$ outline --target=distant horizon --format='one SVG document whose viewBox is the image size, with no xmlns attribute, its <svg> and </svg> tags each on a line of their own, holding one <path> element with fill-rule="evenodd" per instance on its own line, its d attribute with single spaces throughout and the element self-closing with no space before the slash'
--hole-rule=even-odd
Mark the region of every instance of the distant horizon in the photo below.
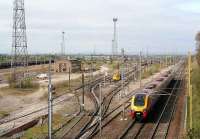
<svg viewBox="0 0 200 139">
<path fill-rule="evenodd" d="M 165 52 L 161 53 L 156 52 L 154 53 L 149 53 L 147 54 L 146 52 L 142 52 L 141 50 L 142 55 L 187 55 L 188 53 L 189 52 L 185 53 L 180 53 L 182 52 L 178 53 L 179 52 L 164 53 Z M 110 53 L 94 53 L 96 54 L 92 53 L 72 53 L 70 54 L 65 54 L 65 56 L 76 55 L 113 55 Z M 61 55 L 58 53 L 28 53 L 28 55 L 59 55 L 57 56 Z M 125 53 L 125 55 L 139 55 L 140 52 L 135 52 L 133 53 Z M 7 55 L 11 56 L 11 53 L 0 53 L 0 55 Z M 117 54 L 120 55 L 122 54 Z M 194 53 L 193 51 L 192 53 Z"/>
</svg>

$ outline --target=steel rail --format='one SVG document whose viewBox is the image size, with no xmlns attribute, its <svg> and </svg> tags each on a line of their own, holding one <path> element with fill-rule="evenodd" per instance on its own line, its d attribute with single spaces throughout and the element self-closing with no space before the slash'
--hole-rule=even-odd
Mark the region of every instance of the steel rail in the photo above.
<svg viewBox="0 0 200 139">
<path fill-rule="evenodd" d="M 126 130 L 123 130 L 122 134 L 117 138 L 120 139 L 121 139 L 125 137 L 129 131 L 133 126 L 136 122 L 135 120 L 132 120 L 125 129 Z"/>
<path fill-rule="evenodd" d="M 18 119 L 23 118 L 36 113 L 39 112 L 43 111 L 44 110 L 48 109 L 48 106 L 41 108 L 32 112 L 25 114 L 24 115 L 9 119 L 10 120 L 6 120 L 2 122 L 0 122 L 0 125 L 13 121 Z M 71 97 L 64 99 L 53 104 L 53 106 L 55 106 L 61 103 L 74 97 L 76 96 L 72 96 Z M 81 86 L 79 87 L 74 90 L 73 91 L 75 95 L 76 95 L 78 90 L 82 89 L 83 86 Z M 59 96 L 58 95 L 55 99 L 54 97 L 54 101 L 58 99 L 67 94 L 68 93 L 64 94 L 63 94 Z M 94 82 L 98 82 L 96 81 L 98 80 L 99 83 L 99 79 L 95 80 Z M 2 120 L 4 119 L 0 119 L 0 121 Z"/>
<path fill-rule="evenodd" d="M 169 104 L 170 100 L 172 97 L 172 95 L 170 95 L 167 100 L 163 109 L 163 111 L 162 111 L 160 116 L 159 117 L 158 122 L 157 120 L 156 124 L 153 129 L 153 133 L 151 134 L 149 138 L 153 139 L 160 124 L 161 119 L 163 118 L 164 112 L 165 112 L 167 107 Z M 177 80 L 174 86 L 175 88 L 178 84 L 178 81 Z M 175 92 L 172 88 L 171 94 L 173 94 Z M 182 70 L 179 75 L 179 77 L 182 76 Z"/>
<path fill-rule="evenodd" d="M 119 82 L 119 84 L 115 89 L 110 92 L 112 93 L 110 93 L 105 97 L 103 99 L 102 104 L 105 103 L 105 99 L 110 95 L 111 95 L 111 98 L 107 100 L 109 100 L 108 106 L 107 104 L 106 106 L 104 105 L 106 107 L 103 112 L 105 114 L 103 114 L 104 116 L 107 111 L 111 102 L 113 97 L 115 97 L 113 96 L 121 90 L 120 87 L 121 89 L 121 85 Z M 93 125 L 88 128 L 88 127 L 92 121 L 93 118 L 94 120 L 96 113 L 97 115 L 97 111 L 99 111 L 99 107 L 95 112 L 91 118 L 91 120 L 81 129 L 80 133 L 76 136 L 78 138 L 79 137 L 92 128 L 97 125 L 95 122 L 95 125 Z M 126 73 L 125 76 L 131 76 L 130 75 L 130 74 L 135 72 L 137 70 L 136 65 L 133 70 Z M 96 96 L 95 98 L 97 99 Z M 129 78 L 131 77 L 127 77 Z M 116 93 L 115 92 L 116 90 Z"/>
<path fill-rule="evenodd" d="M 132 129 L 135 123 L 135 120 L 131 121 L 130 123 L 127 127 L 126 129 L 125 127 L 125 131 L 124 129 L 122 133 L 118 138 L 118 139 L 122 139 L 123 138 L 127 135 L 130 130 L 131 129 Z M 136 136 L 132 138 L 136 138 L 140 133 L 140 132 L 144 126 L 145 124 L 144 123 L 142 124 L 141 125 L 136 135 L 134 135 Z"/>
<path fill-rule="evenodd" d="M 128 134 L 129 130 L 133 128 L 134 124 L 133 125 L 132 124 L 128 125 L 128 126 L 123 132 L 120 136 L 119 139 L 122 139 L 123 138 Z M 145 125 L 145 123 L 142 123 L 138 130 L 138 132 L 134 135 L 135 136 L 131 138 L 137 138 L 140 134 Z M 176 86 L 172 87 L 175 88 L 175 87 Z M 172 94 L 171 93 L 171 95 L 172 95 Z M 133 121 L 132 120 L 132 122 L 133 122 Z"/>
<path fill-rule="evenodd" d="M 169 131 L 169 128 L 171 124 L 173 116 L 176 110 L 176 106 L 178 98 L 178 95 L 175 99 L 175 101 L 173 106 L 172 111 L 170 115 L 170 121 L 168 123 L 166 131 L 164 137 L 166 139 Z M 183 83 L 179 86 L 183 87 L 184 81 L 180 82 Z M 181 90 L 178 90 L 178 92 L 179 94 Z M 183 79 L 182 78 L 182 80 L 183 80 Z"/>
<path fill-rule="evenodd" d="M 102 128 L 106 126 L 108 124 L 122 112 L 120 111 L 119 113 L 112 118 L 106 123 L 102 126 Z M 98 129 L 93 132 L 92 133 L 88 138 L 92 138 L 93 136 L 97 134 L 99 129 Z M 93 125 L 90 127 L 93 128 L 95 126 Z M 118 106 L 121 107 L 123 105 Z M 95 123 L 95 125 L 97 124 L 99 123 Z M 108 117 L 110 115 L 109 113 Z M 89 127 L 88 131 L 90 129 Z M 128 101 L 130 100 L 129 98 Z M 128 106 L 130 106 L 129 104 Z M 127 78 L 127 80 L 128 80 L 128 79 Z M 127 108 L 127 107 L 126 106 L 126 108 Z M 112 113 L 112 112 L 111 111 L 111 113 Z"/>
<path fill-rule="evenodd" d="M 17 117 L 15 117 L 11 119 L 1 122 L 0 125 L 10 122 L 12 122 L 12 121 L 20 119 L 34 114 L 42 111 L 48 109 L 48 106 L 47 106 L 45 107 L 44 107 L 35 111 L 31 112 L 27 114 L 22 115 Z M 136 74 L 134 73 L 137 72 L 137 65 L 136 67 L 135 65 L 133 70 L 126 73 L 125 75 L 128 76 L 126 75 L 130 76 L 131 72 L 132 73 Z M 58 105 L 58 104 L 70 99 L 74 97 L 74 96 L 67 98 L 57 102 L 52 105 L 54 106 Z M 92 84 L 97 83 L 101 82 L 99 81 L 104 81 L 104 77 L 100 77 L 100 78 L 92 82 Z M 85 86 L 81 86 L 77 88 L 72 91 L 76 93 L 74 94 L 76 94 L 78 90 L 79 90 L 83 87 Z M 54 98 L 54 100 L 55 100 L 65 95 L 67 93 L 63 94 Z M 91 83 L 91 82 L 85 85 L 86 86 L 92 86 L 90 85 Z M 107 77 L 106 80 L 111 78 L 109 77 Z M 107 107 L 106 109 L 108 109 Z M 3 120 L 2 118 L 1 120 Z"/>
</svg>

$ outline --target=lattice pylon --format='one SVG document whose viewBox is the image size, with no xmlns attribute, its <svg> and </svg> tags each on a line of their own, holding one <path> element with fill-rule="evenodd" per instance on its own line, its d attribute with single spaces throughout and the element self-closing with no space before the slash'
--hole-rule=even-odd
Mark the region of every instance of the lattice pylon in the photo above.
<svg viewBox="0 0 200 139">
<path fill-rule="evenodd" d="M 24 77 L 25 73 L 26 71 L 27 73 L 28 60 L 27 41 L 26 31 L 25 14 L 24 4 L 24 0 L 14 0 L 13 17 L 13 25 L 12 44 L 12 58 L 11 65 L 12 71 L 14 78 L 14 80 L 16 80 L 20 77 Z"/>
</svg>

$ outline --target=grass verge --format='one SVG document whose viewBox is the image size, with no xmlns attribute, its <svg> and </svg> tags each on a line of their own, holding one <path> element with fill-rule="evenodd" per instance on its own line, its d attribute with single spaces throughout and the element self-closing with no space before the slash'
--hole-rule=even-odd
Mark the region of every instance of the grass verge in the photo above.
<svg viewBox="0 0 200 139">
<path fill-rule="evenodd" d="M 145 70 L 143 74 L 142 72 L 142 79 L 144 79 L 148 77 L 153 75 L 155 73 L 160 71 L 161 70 L 160 65 L 160 64 L 155 64 L 151 65 L 148 69 L 149 70 Z"/>
<path fill-rule="evenodd" d="M 192 64 L 191 82 L 192 86 L 193 100 L 193 104 L 192 102 L 193 106 L 192 110 L 193 112 L 193 117 L 192 115 L 193 119 L 193 129 L 190 131 L 188 131 L 188 138 L 200 138 L 200 131 L 199 133 L 200 129 L 200 68 L 195 60 Z M 189 110 L 189 104 L 188 106 L 188 112 Z M 189 121 L 187 122 L 189 125 Z M 187 119 L 189 120 L 189 118 Z"/>
</svg>

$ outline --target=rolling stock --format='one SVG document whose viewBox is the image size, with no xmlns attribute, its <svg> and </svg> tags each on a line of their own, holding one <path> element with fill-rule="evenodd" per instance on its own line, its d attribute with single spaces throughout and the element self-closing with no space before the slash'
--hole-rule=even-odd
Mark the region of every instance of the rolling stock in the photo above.
<svg viewBox="0 0 200 139">
<path fill-rule="evenodd" d="M 121 75 L 119 71 L 116 71 L 113 75 L 112 79 L 113 77 L 113 81 L 117 81 L 121 80 Z"/>
<path fill-rule="evenodd" d="M 46 61 L 29 61 L 28 64 L 30 66 L 44 64 L 48 64 L 49 62 L 49 60 L 44 60 Z M 0 69 L 7 69 L 11 67 L 11 62 L 2 62 L 4 63 L 0 63 Z M 18 63 L 18 64 L 15 65 L 18 66 L 24 66 L 20 64 L 22 63 Z M 54 63 L 54 60 L 50 61 L 53 63 Z"/>
<path fill-rule="evenodd" d="M 152 82 L 149 84 L 142 90 L 133 95 L 131 100 L 130 115 L 133 119 L 142 120 L 146 119 L 149 113 L 153 110 L 156 103 L 160 97 L 160 93 L 162 93 L 160 90 L 167 87 L 170 82 L 171 81 L 173 77 L 173 72 L 172 74 L 171 70 L 169 70 L 162 74 Z"/>
</svg>

